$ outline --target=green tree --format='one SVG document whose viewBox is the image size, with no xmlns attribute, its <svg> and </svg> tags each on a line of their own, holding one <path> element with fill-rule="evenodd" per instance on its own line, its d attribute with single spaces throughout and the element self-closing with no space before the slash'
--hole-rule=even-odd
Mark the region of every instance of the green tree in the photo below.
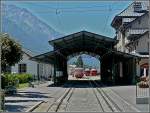
<svg viewBox="0 0 150 113">
<path fill-rule="evenodd" d="M 10 38 L 10 36 L 6 34 L 0 34 L 1 41 L 0 39 L 2 53 L 1 58 L 2 59 L 1 62 L 2 72 L 6 72 L 6 70 L 7 72 L 6 67 L 11 66 L 18 62 L 22 59 L 22 52 L 21 45 L 13 40 L 14 39 Z"/>
<path fill-rule="evenodd" d="M 83 62 L 81 54 L 77 59 L 76 66 L 79 67 L 83 68 L 84 63 Z"/>
</svg>

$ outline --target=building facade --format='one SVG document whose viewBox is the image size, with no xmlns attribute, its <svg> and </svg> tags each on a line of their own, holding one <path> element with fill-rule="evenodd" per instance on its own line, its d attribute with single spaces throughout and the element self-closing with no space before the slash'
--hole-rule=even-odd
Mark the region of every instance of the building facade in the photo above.
<svg viewBox="0 0 150 113">
<path fill-rule="evenodd" d="M 115 37 L 118 41 L 118 42 L 115 46 L 116 50 L 132 54 L 136 55 L 140 57 L 140 59 L 137 63 L 137 73 L 136 71 L 137 76 L 148 76 L 148 67 L 149 49 L 149 30 L 148 26 L 149 16 L 148 9 L 149 1 L 137 1 L 139 2 L 134 2 L 128 6 L 125 10 L 123 10 L 120 14 L 116 15 L 111 24 L 114 29 L 115 27 L 116 33 L 116 37 Z"/>
<path fill-rule="evenodd" d="M 23 56 L 22 60 L 13 66 L 11 68 L 11 72 L 14 73 L 27 73 L 32 74 L 35 79 L 42 80 L 46 80 L 51 76 L 52 76 L 54 71 L 53 70 L 53 65 L 41 62 L 35 61 L 30 60 L 30 58 L 34 56 L 30 50 L 30 52 L 27 50 L 23 49 Z"/>
</svg>

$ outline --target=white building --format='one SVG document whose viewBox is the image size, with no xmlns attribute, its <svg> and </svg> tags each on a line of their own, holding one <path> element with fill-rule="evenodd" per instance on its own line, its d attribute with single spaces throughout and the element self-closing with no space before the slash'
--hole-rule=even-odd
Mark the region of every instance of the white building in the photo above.
<svg viewBox="0 0 150 113">
<path fill-rule="evenodd" d="M 68 75 L 72 75 L 76 67 L 76 65 L 69 65 L 67 66 L 68 74 Z"/>
<path fill-rule="evenodd" d="M 142 59 L 138 62 L 137 63 L 137 76 L 144 76 L 148 75 L 148 67 L 149 49 L 149 41 L 148 22 L 149 18 L 148 11 L 148 5 L 149 5 L 148 1 L 137 1 L 139 2 L 134 2 L 128 6 L 125 10 L 123 10 L 120 14 L 116 15 L 112 22 L 112 27 L 114 27 L 116 31 L 116 37 L 115 37 L 118 41 L 118 42 L 115 47 L 118 51 L 120 51 L 136 55 L 140 57 Z"/>
<path fill-rule="evenodd" d="M 14 73 L 27 73 L 32 74 L 35 79 L 47 79 L 51 76 L 53 75 L 53 66 L 51 64 L 47 64 L 42 62 L 33 61 L 29 59 L 34 56 L 32 52 L 28 50 L 24 49 L 23 50 L 23 56 L 22 60 L 18 63 L 11 67 L 11 72 Z"/>
</svg>

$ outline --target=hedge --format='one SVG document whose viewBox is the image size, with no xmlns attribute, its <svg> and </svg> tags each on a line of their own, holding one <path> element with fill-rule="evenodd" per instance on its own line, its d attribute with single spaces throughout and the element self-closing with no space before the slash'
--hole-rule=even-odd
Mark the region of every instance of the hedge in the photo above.
<svg viewBox="0 0 150 113">
<path fill-rule="evenodd" d="M 31 74 L 17 74 L 15 75 L 16 77 L 19 81 L 19 83 L 26 83 L 30 81 L 32 81 L 33 78 Z"/>
<path fill-rule="evenodd" d="M 32 81 L 32 79 L 33 79 L 31 74 L 25 74 L 27 73 L 21 74 L 16 74 L 4 73 L 6 74 L 2 75 L 2 86 L 3 90 L 6 86 L 10 85 L 15 86 L 19 85 L 17 84 L 20 83 L 26 83 L 30 81 Z"/>
</svg>

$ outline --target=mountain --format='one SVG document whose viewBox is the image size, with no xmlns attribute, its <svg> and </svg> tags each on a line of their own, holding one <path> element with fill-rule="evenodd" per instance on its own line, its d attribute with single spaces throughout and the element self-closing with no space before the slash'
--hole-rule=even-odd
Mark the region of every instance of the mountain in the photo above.
<svg viewBox="0 0 150 113">
<path fill-rule="evenodd" d="M 50 51 L 52 49 L 50 45 L 48 43 L 49 40 L 55 39 L 64 35 L 58 32 L 48 25 L 42 21 L 26 9 L 24 8 L 20 8 L 14 5 L 10 5 L 2 4 L 2 32 L 5 32 L 9 34 L 13 38 L 17 41 L 26 49 L 26 48 L 31 50 L 35 54 L 39 54 Z M 83 59 L 85 64 L 90 66 L 99 67 L 99 62 L 98 64 L 97 60 L 89 58 L 85 58 Z M 73 59 L 69 61 L 71 63 L 75 61 L 76 59 L 77 58 L 73 58 Z"/>
<path fill-rule="evenodd" d="M 48 25 L 42 21 L 26 9 L 24 8 L 20 8 L 14 5 L 10 5 L 2 4 L 2 32 L 6 32 L 6 33 L 10 34 L 10 36 L 23 45 L 23 47 L 30 49 L 32 51 L 38 52 L 37 53 L 37 54 L 45 52 L 50 51 L 51 48 L 49 44 L 48 45 L 48 41 L 59 37 L 63 36 L 62 34 L 58 32 Z"/>
</svg>

